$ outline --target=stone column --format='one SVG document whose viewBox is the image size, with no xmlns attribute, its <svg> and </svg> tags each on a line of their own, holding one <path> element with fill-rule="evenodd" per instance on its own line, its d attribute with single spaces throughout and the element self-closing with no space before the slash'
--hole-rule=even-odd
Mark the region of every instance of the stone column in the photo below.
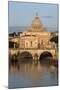
<svg viewBox="0 0 60 90">
<path fill-rule="evenodd" d="M 14 44 L 14 49 L 15 47 L 15 42 Z"/>
</svg>

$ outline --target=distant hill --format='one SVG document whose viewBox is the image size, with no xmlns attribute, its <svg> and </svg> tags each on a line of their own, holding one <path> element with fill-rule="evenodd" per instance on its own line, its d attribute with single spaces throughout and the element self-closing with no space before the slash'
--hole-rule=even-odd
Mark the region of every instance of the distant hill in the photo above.
<svg viewBox="0 0 60 90">
<path fill-rule="evenodd" d="M 8 33 L 10 33 L 17 32 L 15 33 L 20 32 L 21 32 L 25 31 L 27 27 L 25 26 L 10 26 L 12 27 L 8 27 Z M 44 27 L 48 30 L 47 31 L 53 32 L 57 32 L 58 31 L 57 28 L 51 27 Z"/>
<path fill-rule="evenodd" d="M 8 27 L 8 33 L 12 33 L 15 32 L 18 33 L 16 32 L 21 32 L 25 31 L 26 27 L 24 26 L 25 27 L 21 26 L 22 27 L 16 26 L 18 27 Z"/>
</svg>

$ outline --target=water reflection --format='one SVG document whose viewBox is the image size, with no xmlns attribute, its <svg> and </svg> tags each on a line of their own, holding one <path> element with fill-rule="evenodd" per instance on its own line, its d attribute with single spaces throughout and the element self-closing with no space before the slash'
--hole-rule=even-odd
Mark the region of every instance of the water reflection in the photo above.
<svg viewBox="0 0 60 90">
<path fill-rule="evenodd" d="M 10 63 L 9 68 L 9 88 L 16 88 L 17 86 L 17 88 L 21 87 L 25 87 L 40 86 L 47 86 L 54 85 L 58 85 L 58 75 L 57 71 L 59 71 L 56 69 L 58 68 L 52 65 L 45 64 L 41 64 L 40 62 L 35 63 L 35 62 L 30 63 L 32 62 L 27 62 L 29 63 L 25 62 L 24 63 L 22 62 L 12 62 L 14 63 Z"/>
</svg>

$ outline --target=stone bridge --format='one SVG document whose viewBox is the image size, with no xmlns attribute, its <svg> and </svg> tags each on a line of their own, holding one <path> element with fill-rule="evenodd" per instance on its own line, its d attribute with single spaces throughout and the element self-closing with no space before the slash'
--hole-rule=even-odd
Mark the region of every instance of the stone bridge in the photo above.
<svg viewBox="0 0 60 90">
<path fill-rule="evenodd" d="M 31 54 L 34 60 L 34 55 L 37 54 L 38 56 L 38 60 L 40 56 L 45 52 L 47 52 L 51 54 L 53 58 L 56 56 L 56 50 L 54 49 L 9 49 L 9 53 L 12 55 L 16 54 L 17 56 L 17 53 L 21 53 L 20 54 L 24 52 L 27 52 Z"/>
</svg>

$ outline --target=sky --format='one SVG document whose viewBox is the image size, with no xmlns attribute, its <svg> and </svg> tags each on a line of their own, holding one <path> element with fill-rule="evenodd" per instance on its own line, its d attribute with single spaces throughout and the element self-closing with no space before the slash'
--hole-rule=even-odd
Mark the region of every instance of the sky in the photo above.
<svg viewBox="0 0 60 90">
<path fill-rule="evenodd" d="M 8 14 L 9 22 L 8 20 L 9 24 L 9 28 L 10 27 L 14 26 L 13 27 L 19 26 L 17 27 L 24 26 L 30 26 L 36 15 L 37 12 L 38 14 L 38 15 L 44 27 L 50 27 L 57 28 L 58 22 L 58 5 L 56 4 L 45 4 L 39 3 L 41 4 L 35 3 L 30 3 L 24 2 L 26 3 L 20 2 L 9 1 L 8 6 Z"/>
</svg>

